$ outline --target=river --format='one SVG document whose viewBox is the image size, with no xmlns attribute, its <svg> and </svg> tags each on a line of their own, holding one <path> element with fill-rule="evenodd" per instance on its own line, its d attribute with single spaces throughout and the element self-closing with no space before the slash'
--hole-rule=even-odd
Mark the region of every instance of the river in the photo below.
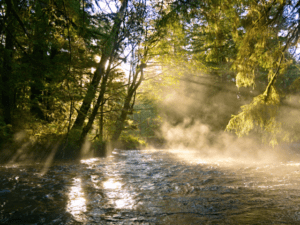
<svg viewBox="0 0 300 225">
<path fill-rule="evenodd" d="M 230 157 L 211 160 L 199 157 L 195 152 L 157 150 L 139 151 L 128 151 L 116 150 L 108 158 L 95 158 L 84 160 L 77 164 L 64 163 L 54 164 L 44 172 L 41 164 L 13 164 L 0 167 L 0 224 L 300 224 L 300 162 L 294 161 L 247 163 Z"/>
</svg>

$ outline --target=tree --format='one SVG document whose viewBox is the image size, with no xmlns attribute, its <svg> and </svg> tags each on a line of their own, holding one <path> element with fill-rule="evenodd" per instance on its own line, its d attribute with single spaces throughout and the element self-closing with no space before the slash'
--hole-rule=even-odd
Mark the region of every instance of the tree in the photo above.
<svg viewBox="0 0 300 225">
<path fill-rule="evenodd" d="M 240 136 L 257 132 L 272 144 L 282 140 L 293 141 L 297 135 L 296 129 L 291 132 L 287 132 L 288 127 L 283 124 L 281 109 L 292 104 L 288 103 L 289 94 L 296 95 L 299 82 L 298 61 L 295 57 L 299 36 L 299 11 L 300 3 L 296 1 L 253 1 L 245 0 L 223 1 L 208 0 L 202 1 L 195 0 L 149 1 L 140 0 L 124 1 L 74 1 L 70 0 L 44 1 L 31 0 L 27 1 L 4 0 L 0 2 L 0 42 L 1 84 L 0 137 L 4 140 L 15 132 L 23 130 L 29 133 L 28 138 L 43 142 L 52 137 L 54 141 L 64 136 L 66 143 L 70 142 L 77 146 L 94 137 L 99 137 L 103 141 L 104 132 L 107 139 L 115 144 L 128 127 L 143 127 L 132 122 L 135 102 L 140 92 L 149 91 L 162 101 L 156 101 L 156 109 L 162 108 L 164 96 L 163 91 L 168 90 L 171 97 L 175 89 L 180 90 L 182 95 L 190 99 L 200 99 L 204 104 L 214 102 L 215 106 L 199 108 L 196 103 L 188 110 L 176 113 L 171 107 L 165 111 L 165 119 L 176 125 L 184 120 L 184 112 L 190 113 L 190 122 L 197 119 L 208 122 L 212 130 L 223 129 L 228 119 L 227 131 L 233 131 Z M 234 106 L 227 110 L 221 109 L 222 102 L 215 101 L 222 93 L 232 100 Z M 129 76 L 118 70 L 121 65 L 131 66 Z M 224 119 L 214 123 L 213 116 L 224 114 Z M 70 154 L 78 155 L 78 151 L 70 150 Z M 100 132 L 95 134 L 96 122 Z M 232 87 L 235 80 L 238 89 Z M 196 88 L 201 88 L 202 92 L 196 92 Z M 243 104 L 240 112 L 236 109 Z M 230 118 L 229 112 L 235 115 Z"/>
<path fill-rule="evenodd" d="M 193 61 L 202 67 L 202 72 L 217 74 L 216 79 L 228 76 L 226 70 L 232 68 L 236 73 L 236 83 L 239 88 L 267 84 L 262 94 L 254 98 L 251 103 L 242 107 L 242 113 L 232 117 L 226 130 L 233 130 L 240 136 L 247 134 L 251 131 L 255 130 L 264 134 L 266 139 L 272 144 L 276 144 L 281 128 L 281 124 L 277 117 L 279 106 L 285 94 L 280 94 L 276 82 L 280 77 L 286 75 L 286 70 L 292 62 L 289 52 L 298 42 L 298 14 L 299 2 L 274 1 L 270 2 L 260 1 L 256 2 L 250 1 L 189 1 L 185 2 L 175 1 L 170 4 L 169 11 L 162 17 L 161 22 L 164 26 L 169 26 L 177 23 L 182 29 L 182 33 L 188 40 L 184 46 L 190 51 L 184 51 L 188 56 L 187 64 L 191 65 Z M 190 28 L 185 30 L 184 26 Z M 232 72 L 229 76 L 232 77 Z M 266 78 L 266 81 L 261 81 Z"/>
<path fill-rule="evenodd" d="M 5 43 L 3 59 L 2 71 L 1 75 L 2 81 L 1 90 L 2 88 L 2 102 L 4 122 L 7 124 L 11 124 L 12 122 L 13 94 L 14 87 L 13 89 L 13 84 L 11 79 L 12 75 L 12 69 L 13 53 L 14 45 L 13 41 L 14 37 L 14 31 L 13 26 L 14 22 L 13 7 L 11 0 L 7 0 L 6 3 L 6 8 L 4 22 L 6 24 L 5 39 Z M 8 28 L 9 23 L 10 27 Z"/>
<path fill-rule="evenodd" d="M 81 129 L 83 125 L 86 118 L 87 113 L 89 110 L 92 102 L 95 96 L 95 94 L 101 78 L 102 78 L 100 89 L 100 98 L 99 102 L 101 102 L 106 89 L 106 85 L 109 74 L 106 70 L 105 66 L 110 58 L 110 65 L 112 62 L 112 58 L 116 50 L 118 43 L 118 38 L 122 21 L 123 21 L 125 13 L 127 6 L 128 0 L 124 0 L 118 12 L 115 17 L 113 26 L 109 35 L 104 43 L 101 58 L 88 89 L 78 113 L 77 117 L 73 125 L 72 130 L 77 129 Z M 83 132 L 87 133 L 88 131 Z"/>
<path fill-rule="evenodd" d="M 111 140 L 113 143 L 117 141 L 123 129 L 126 118 L 128 113 L 132 108 L 134 104 L 132 100 L 135 96 L 136 91 L 144 79 L 143 76 L 143 70 L 146 65 L 148 48 L 151 48 L 155 42 L 152 38 L 154 34 L 148 31 L 149 27 L 145 21 L 150 10 L 147 7 L 146 3 L 142 2 L 133 2 L 129 5 L 128 14 L 124 19 L 123 26 L 119 33 L 118 41 L 117 42 L 118 46 L 122 46 L 121 50 L 128 49 L 132 52 L 131 59 L 131 71 L 129 75 L 127 95 L 124 99 L 124 104 L 120 115 L 115 124 L 115 130 Z M 100 92 L 87 124 L 83 129 L 80 140 L 83 141 L 90 130 L 94 121 L 101 103 L 103 104 L 107 84 L 107 80 L 110 75 L 110 71 L 113 64 L 117 64 L 119 59 L 113 54 L 118 53 L 119 50 L 116 46 L 113 53 L 112 51 L 106 71 L 102 79 L 100 87 Z M 127 61 L 127 55 L 124 61 Z M 74 127 L 76 122 L 75 120 Z"/>
<path fill-rule="evenodd" d="M 248 12 L 244 19 L 240 20 L 245 32 L 241 35 L 235 36 L 238 47 L 238 52 L 234 67 L 237 71 L 237 86 L 245 86 L 254 85 L 260 67 L 268 73 L 268 83 L 263 93 L 254 98 L 251 103 L 242 107 L 242 111 L 237 115 L 233 116 L 228 125 L 226 130 L 233 130 L 240 136 L 249 134 L 250 131 L 255 130 L 262 133 L 267 141 L 274 146 L 278 143 L 278 140 L 289 140 L 288 135 L 282 133 L 281 127 L 281 123 L 277 118 L 279 107 L 282 101 L 280 94 L 276 85 L 276 81 L 281 76 L 286 76 L 286 70 L 292 62 L 290 55 L 288 51 L 299 42 L 298 32 L 299 32 L 297 17 L 298 15 L 299 2 L 273 1 L 275 2 L 260 2 L 256 4 L 249 4 L 247 8 Z"/>
</svg>

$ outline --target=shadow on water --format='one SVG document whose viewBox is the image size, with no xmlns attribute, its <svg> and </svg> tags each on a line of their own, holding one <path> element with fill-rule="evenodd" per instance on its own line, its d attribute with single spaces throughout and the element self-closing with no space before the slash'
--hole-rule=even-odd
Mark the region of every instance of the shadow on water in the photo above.
<svg viewBox="0 0 300 225">
<path fill-rule="evenodd" d="M 190 161 L 186 161 L 174 158 L 173 153 L 166 151 L 121 151 L 114 151 L 112 155 L 106 158 L 96 158 L 84 160 L 77 164 L 63 163 L 52 165 L 47 172 L 42 175 L 39 165 L 13 165 L 0 167 L 0 224 L 74 224 L 78 223 L 87 224 L 272 224 L 297 224 L 300 220 L 299 206 L 300 200 L 299 184 L 300 178 L 300 164 L 296 162 L 291 162 L 283 164 L 272 164 L 244 166 L 233 167 L 234 161 L 210 162 L 195 158 Z"/>
<path fill-rule="evenodd" d="M 35 165 L 13 165 L 11 166 L 2 166 L 0 178 L 1 178 L 1 203 L 1 218 L 0 223 L 5 224 L 17 224 L 46 223 L 64 220 L 70 217 L 64 210 L 67 200 L 65 195 L 66 187 L 69 183 L 68 179 L 65 179 L 65 174 L 68 173 L 67 169 L 63 167 L 52 167 L 47 174 L 41 175 Z"/>
</svg>

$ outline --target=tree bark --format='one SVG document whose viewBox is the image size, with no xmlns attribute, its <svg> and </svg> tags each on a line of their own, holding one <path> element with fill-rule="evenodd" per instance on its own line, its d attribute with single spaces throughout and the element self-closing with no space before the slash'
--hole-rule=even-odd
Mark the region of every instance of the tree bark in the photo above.
<svg viewBox="0 0 300 225">
<path fill-rule="evenodd" d="M 104 102 L 102 102 L 100 110 L 100 122 L 99 127 L 100 131 L 99 134 L 100 138 L 99 138 L 101 143 L 103 142 L 103 138 L 104 122 L 104 117 L 103 112 Z"/>
<path fill-rule="evenodd" d="M 82 144 L 91 128 L 93 124 L 95 118 L 97 114 L 100 104 L 103 102 L 104 96 L 106 89 L 107 82 L 109 75 L 109 73 L 105 74 L 102 80 L 100 89 L 100 93 L 98 97 L 97 101 L 89 118 L 89 120 L 86 126 L 83 128 L 80 139 L 80 141 Z"/>
<path fill-rule="evenodd" d="M 95 96 L 97 88 L 103 74 L 104 74 L 105 70 L 105 65 L 107 61 L 108 57 L 102 56 L 101 60 L 98 66 L 96 72 L 95 70 L 94 76 L 90 85 L 84 98 L 76 119 L 71 130 L 71 131 L 77 129 L 82 129 L 82 127 L 86 118 L 88 112 L 90 108 L 92 102 Z"/>
<path fill-rule="evenodd" d="M 42 101 L 42 96 L 41 98 L 42 92 L 41 87 L 36 83 L 38 82 L 33 81 L 31 85 L 31 91 L 30 98 L 31 102 L 30 109 L 31 114 L 42 120 L 45 120 L 45 117 L 43 112 L 41 108 L 40 107 L 39 102 L 41 105 Z"/>
<path fill-rule="evenodd" d="M 116 121 L 115 126 L 115 130 L 112 136 L 112 137 L 111 141 L 114 146 L 116 144 L 124 128 L 124 123 L 127 118 L 128 112 L 132 109 L 133 105 L 130 105 L 130 103 L 134 94 L 140 85 L 143 79 L 143 68 L 145 68 L 145 64 L 141 64 L 139 70 L 138 70 L 133 78 L 132 83 L 129 87 L 123 106 L 121 114 Z M 138 80 L 138 74 L 141 73 L 141 74 Z"/>
<path fill-rule="evenodd" d="M 10 26 L 6 28 L 6 32 L 5 47 L 4 52 L 3 67 L 3 71 L 1 75 L 2 87 L 2 103 L 4 122 L 7 124 L 12 124 L 12 113 L 13 101 L 12 103 L 13 97 L 13 89 L 11 77 L 12 77 L 12 67 L 13 49 L 14 45 L 13 44 L 13 25 L 10 25 Z M 12 6 L 11 1 L 6 1 L 7 3 L 6 14 L 7 24 L 11 24 L 12 16 L 13 18 L 12 10 Z"/>
<path fill-rule="evenodd" d="M 133 95 L 134 94 L 127 96 L 123 105 L 122 111 L 120 116 L 118 118 L 115 125 L 115 130 L 112 136 L 111 141 L 114 145 L 117 142 L 124 128 L 124 123 L 127 118 L 128 113 L 131 108 L 130 106 L 130 102 Z"/>
<path fill-rule="evenodd" d="M 45 78 L 45 67 L 48 65 L 45 65 L 45 53 L 47 48 L 47 44 L 44 39 L 45 35 L 47 31 L 46 27 L 48 22 L 47 16 L 43 12 L 40 4 L 36 4 L 36 15 L 40 18 L 36 23 L 33 37 L 34 39 L 32 56 L 31 56 L 33 60 L 32 65 L 31 78 L 31 82 L 30 86 L 31 90 L 30 98 L 31 102 L 30 109 L 31 114 L 41 120 L 45 120 L 45 116 L 43 111 L 41 107 L 43 104 L 43 93 Z"/>
<path fill-rule="evenodd" d="M 71 131 L 77 129 L 82 129 L 85 120 L 88 112 L 90 109 L 92 101 L 94 100 L 97 88 L 102 77 L 103 77 L 101 87 L 102 91 L 102 86 L 106 86 L 105 75 L 106 71 L 105 70 L 105 66 L 108 60 L 115 50 L 119 32 L 121 25 L 121 23 L 124 17 L 125 11 L 127 7 L 128 0 L 123 0 L 121 7 L 114 22 L 114 24 L 102 54 L 101 59 L 94 74 L 94 76 L 86 94 L 75 121 L 71 130 Z M 89 130 L 87 126 L 83 133 L 87 133 Z"/>
</svg>

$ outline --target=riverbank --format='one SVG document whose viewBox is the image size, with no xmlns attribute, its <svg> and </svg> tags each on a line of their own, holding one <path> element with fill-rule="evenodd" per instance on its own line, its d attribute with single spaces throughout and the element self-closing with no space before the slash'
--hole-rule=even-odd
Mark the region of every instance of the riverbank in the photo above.
<svg viewBox="0 0 300 225">
<path fill-rule="evenodd" d="M 153 148 L 159 148 L 161 149 L 165 147 L 165 141 L 162 139 L 153 137 L 142 141 L 137 138 L 129 138 L 123 139 L 113 145 L 111 143 L 96 141 L 87 141 L 81 145 L 70 138 L 67 139 L 63 136 L 53 136 L 44 137 L 34 140 L 24 136 L 15 137 L 14 139 L 2 144 L 0 151 L 0 164 L 24 162 L 38 162 L 43 163 L 51 161 L 52 162 L 56 161 L 69 162 L 67 161 L 77 162 L 82 159 L 94 157 L 105 157 L 111 153 L 114 148 L 126 150 L 142 150 L 150 147 Z"/>
</svg>

